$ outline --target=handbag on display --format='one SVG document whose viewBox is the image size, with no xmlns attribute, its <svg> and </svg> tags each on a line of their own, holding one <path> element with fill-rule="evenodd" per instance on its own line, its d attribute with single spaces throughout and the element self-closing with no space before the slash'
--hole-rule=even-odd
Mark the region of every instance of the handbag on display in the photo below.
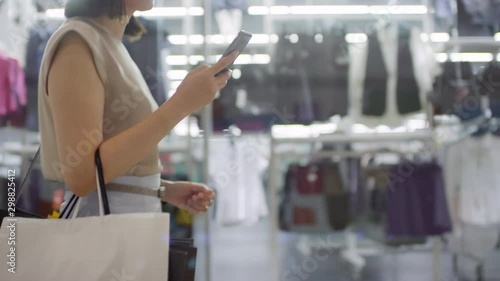
<svg viewBox="0 0 500 281">
<path fill-rule="evenodd" d="M 80 206 L 80 199 L 73 196 L 59 218 L 67 219 L 47 219 L 27 218 L 21 213 L 16 213 L 15 217 L 5 216 L 0 231 L 0 261 L 2 265 L 0 272 L 0 281 L 22 281 L 33 280 L 42 281 L 65 280 L 80 281 L 97 280 L 101 281 L 122 280 L 167 280 L 169 272 L 169 259 L 170 239 L 169 230 L 170 215 L 164 213 L 110 214 L 109 204 L 105 187 L 102 167 L 98 148 L 95 153 L 96 174 L 100 216 L 77 218 Z M 170 268 L 171 273 L 185 268 Z"/>
</svg>

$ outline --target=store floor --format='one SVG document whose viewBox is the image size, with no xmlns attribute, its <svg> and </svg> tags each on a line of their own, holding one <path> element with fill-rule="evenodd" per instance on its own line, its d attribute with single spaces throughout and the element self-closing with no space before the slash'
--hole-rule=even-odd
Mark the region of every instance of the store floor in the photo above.
<svg viewBox="0 0 500 281">
<path fill-rule="evenodd" d="M 280 259 L 280 275 L 279 280 L 273 280 L 269 231 L 269 222 L 265 220 L 253 226 L 225 227 L 211 226 L 211 243 L 212 281 L 318 281 L 345 281 L 352 280 L 348 266 L 342 262 L 337 253 L 329 254 L 324 250 L 321 254 L 321 261 L 312 261 L 312 255 L 304 255 L 303 251 L 296 248 L 300 240 L 297 235 L 280 233 L 279 237 Z M 360 281 L 433 281 L 433 258 L 431 253 L 421 252 L 419 253 L 389 254 L 367 258 L 367 265 L 361 277 Z M 451 256 L 443 253 L 441 261 L 441 281 L 473 280 L 474 264 L 468 261 L 461 261 L 460 265 L 468 278 L 457 279 L 453 274 Z M 204 252 L 203 243 L 208 240 L 203 230 L 203 220 L 198 217 L 195 228 L 199 252 L 197 281 L 205 281 L 204 260 Z M 492 257 L 492 262 L 488 262 L 485 272 L 485 281 L 500 281 L 500 257 Z"/>
</svg>

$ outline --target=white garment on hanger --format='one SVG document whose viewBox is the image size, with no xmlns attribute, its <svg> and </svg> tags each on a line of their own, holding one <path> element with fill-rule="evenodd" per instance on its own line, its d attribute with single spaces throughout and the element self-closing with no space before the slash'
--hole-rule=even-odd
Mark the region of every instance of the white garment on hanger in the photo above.
<svg viewBox="0 0 500 281">
<path fill-rule="evenodd" d="M 455 161 L 454 166 L 456 170 L 455 175 L 450 180 L 450 188 L 454 188 L 453 193 L 459 192 L 455 196 L 458 200 L 458 220 L 471 224 L 485 226 L 496 224 L 500 224 L 500 187 L 500 148 L 500 138 L 489 135 L 478 138 L 469 138 L 464 140 L 451 149 L 449 161 Z"/>
<path fill-rule="evenodd" d="M 448 148 L 444 168 L 447 198 L 453 225 L 453 233 L 449 236 L 450 246 L 454 251 L 464 252 L 478 258 L 483 258 L 497 245 L 500 228 L 500 201 L 500 167 L 500 138 L 490 135 L 477 138 L 468 138 Z"/>
<path fill-rule="evenodd" d="M 215 13 L 215 17 L 217 21 L 219 28 L 220 32 L 227 38 L 228 37 L 235 36 L 241 29 L 242 25 L 243 11 L 239 9 L 223 9 Z"/>
<path fill-rule="evenodd" d="M 397 25 L 392 25 L 388 27 L 380 29 L 377 33 L 385 63 L 388 77 L 387 86 L 386 113 L 380 117 L 367 116 L 363 115 L 362 110 L 364 87 L 366 72 L 366 65 L 368 57 L 368 42 L 357 44 L 351 44 L 349 48 L 350 59 L 349 82 L 349 95 L 350 103 L 348 115 L 355 123 L 360 123 L 370 127 L 375 127 L 382 124 L 391 127 L 397 127 L 402 125 L 405 120 L 409 119 L 417 114 L 425 112 L 426 94 L 430 92 L 433 88 L 434 79 L 440 74 L 441 70 L 431 46 L 427 43 L 421 40 L 421 31 L 416 28 L 411 29 L 410 44 L 410 49 L 412 54 L 414 71 L 417 84 L 420 89 L 420 98 L 422 106 L 422 110 L 411 114 L 401 115 L 398 113 L 396 96 L 398 73 L 398 39 L 399 31 Z"/>
<path fill-rule="evenodd" d="M 25 65 L 25 61 L 27 48 L 27 44 L 29 40 L 29 29 L 36 24 L 37 16 L 36 8 L 32 0 L 4 0 L 4 2 L 0 7 L 0 33 L 0 51 L 6 55 L 17 60 L 23 66 Z"/>
<path fill-rule="evenodd" d="M 261 149 L 257 141 L 250 138 L 240 137 L 234 139 L 233 143 L 228 139 L 219 139 L 211 140 L 210 147 L 209 162 L 210 186 L 216 190 L 217 197 L 216 208 L 216 223 L 223 225 L 230 225 L 239 224 L 248 225 L 258 222 L 259 219 L 268 215 L 268 209 L 264 192 L 264 187 L 262 182 L 263 173 L 266 169 L 268 165 L 268 160 L 260 153 Z"/>
</svg>

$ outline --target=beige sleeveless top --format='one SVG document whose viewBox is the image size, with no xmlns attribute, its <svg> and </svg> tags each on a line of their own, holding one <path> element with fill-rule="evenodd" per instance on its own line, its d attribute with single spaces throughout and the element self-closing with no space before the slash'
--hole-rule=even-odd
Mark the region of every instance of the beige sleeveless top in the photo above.
<svg viewBox="0 0 500 281">
<path fill-rule="evenodd" d="M 41 140 L 41 169 L 45 179 L 63 182 L 62 169 L 68 168 L 73 169 L 78 167 L 65 167 L 60 161 L 55 134 L 54 122 L 47 94 L 47 75 L 55 52 L 63 36 L 71 31 L 77 32 L 86 42 L 92 52 L 97 71 L 105 87 L 105 98 L 103 122 L 103 137 L 104 141 L 118 134 L 136 124 L 156 110 L 158 106 L 154 100 L 142 74 L 122 43 L 117 37 L 91 19 L 78 17 L 67 20 L 53 35 L 49 41 L 42 59 L 39 80 L 38 93 L 39 124 Z M 132 167 L 124 176 L 146 176 L 160 173 L 162 168 L 157 147 L 147 154 L 145 158 Z M 87 132 L 85 141 L 91 142 L 95 140 L 91 132 Z M 79 154 L 75 150 L 73 154 Z M 82 144 L 82 151 L 85 149 Z"/>
</svg>

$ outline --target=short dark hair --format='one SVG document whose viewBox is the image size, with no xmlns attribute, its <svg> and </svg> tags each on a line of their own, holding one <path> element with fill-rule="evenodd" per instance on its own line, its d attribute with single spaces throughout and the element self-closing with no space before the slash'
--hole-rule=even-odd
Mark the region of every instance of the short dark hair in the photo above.
<svg viewBox="0 0 500 281">
<path fill-rule="evenodd" d="M 126 16 L 126 9 L 123 0 L 68 0 L 65 7 L 65 14 L 66 18 L 71 18 L 79 16 L 82 17 L 97 17 L 106 15 L 112 19 L 119 19 Z M 141 37 L 147 30 L 143 26 L 133 15 L 126 27 L 125 34 L 130 39 L 136 39 Z"/>
</svg>

